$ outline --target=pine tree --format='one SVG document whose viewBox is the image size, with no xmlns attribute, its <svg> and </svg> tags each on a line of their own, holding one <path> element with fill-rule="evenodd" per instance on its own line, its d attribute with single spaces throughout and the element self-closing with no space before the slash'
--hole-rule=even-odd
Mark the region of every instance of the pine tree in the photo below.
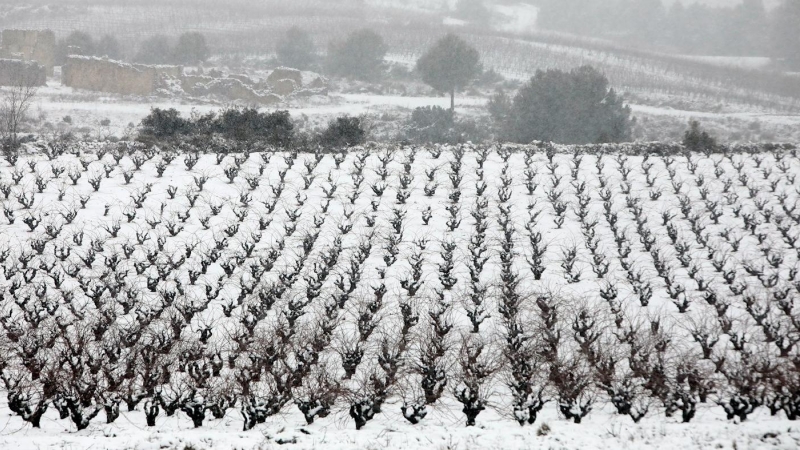
<svg viewBox="0 0 800 450">
<path fill-rule="evenodd" d="M 683 144 L 688 150 L 695 151 L 706 151 L 713 150 L 717 145 L 716 139 L 709 134 L 709 133 L 702 129 L 699 122 L 695 120 L 691 120 L 689 123 L 689 128 L 684 135 Z"/>
<path fill-rule="evenodd" d="M 451 98 L 451 111 L 454 111 L 455 103 L 455 92 L 464 89 L 482 70 L 478 51 L 454 34 L 448 34 L 437 42 L 417 61 L 416 69 L 421 75 L 424 82 L 439 91 L 449 93 Z"/>
<path fill-rule="evenodd" d="M 383 38 L 373 30 L 367 29 L 362 29 L 349 34 L 345 41 L 338 43 L 333 43 L 330 47 L 328 54 L 327 69 L 332 74 L 362 80 L 372 81 L 379 78 L 382 71 L 384 58 L 388 48 Z"/>
<path fill-rule="evenodd" d="M 506 115 L 508 123 L 501 124 L 501 129 L 505 130 L 507 140 L 520 143 L 529 143 L 534 140 L 571 144 L 622 142 L 630 139 L 633 120 L 630 116 L 631 110 L 614 90 L 609 88 L 607 78 L 593 67 L 585 66 L 568 72 L 558 70 L 538 71 L 534 77 L 520 89 L 514 98 Z"/>
<path fill-rule="evenodd" d="M 177 43 L 173 51 L 173 61 L 180 64 L 193 65 L 204 62 L 208 59 L 210 52 L 207 45 L 205 37 L 201 34 L 196 32 L 188 32 L 182 34 L 179 38 Z"/>
<path fill-rule="evenodd" d="M 314 64 L 316 57 L 316 50 L 313 42 L 309 34 L 304 30 L 297 27 L 293 27 L 288 30 L 283 38 L 277 43 L 276 50 L 278 61 L 285 66 L 301 70 L 309 69 Z"/>
</svg>

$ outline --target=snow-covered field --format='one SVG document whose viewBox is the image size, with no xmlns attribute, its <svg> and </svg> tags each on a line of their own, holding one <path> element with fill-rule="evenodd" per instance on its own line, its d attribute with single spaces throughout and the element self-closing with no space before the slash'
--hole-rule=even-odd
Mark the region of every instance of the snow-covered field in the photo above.
<svg viewBox="0 0 800 450">
<path fill-rule="evenodd" d="M 770 57 L 736 57 L 714 56 L 705 56 L 683 55 L 681 57 L 688 60 L 701 62 L 726 67 L 731 67 L 749 69 L 765 69 L 769 67 L 772 61 Z"/>
<path fill-rule="evenodd" d="M 793 302 L 800 290 L 800 214 L 796 209 L 800 160 L 790 149 L 725 155 L 627 156 L 610 146 L 603 156 L 573 154 L 570 148 L 496 147 L 367 148 L 339 154 L 248 153 L 199 155 L 95 145 L 92 150 L 48 158 L 40 154 L 0 163 L 2 297 L 0 347 L 2 367 L 0 448 L 359 448 L 798 448 L 800 427 L 787 416 L 800 413 L 800 320 Z"/>
<path fill-rule="evenodd" d="M 72 89 L 52 81 L 47 87 L 40 90 L 29 113 L 37 119 L 37 124 L 31 130 L 47 134 L 47 128 L 73 129 L 81 138 L 85 133 L 92 139 L 101 139 L 108 135 L 120 137 L 134 135 L 142 119 L 154 108 L 168 109 L 174 108 L 187 118 L 194 112 L 201 114 L 217 111 L 229 105 L 209 100 L 191 99 L 179 101 L 165 97 L 127 98 Z M 756 121 L 763 136 L 754 139 L 772 141 L 795 141 L 800 135 L 800 114 L 732 103 L 718 104 L 707 99 L 697 98 L 685 103 L 680 96 L 646 94 L 632 98 L 629 102 L 634 116 L 640 119 L 644 118 L 665 119 L 673 122 L 679 134 L 671 135 L 669 139 L 678 139 L 689 119 L 701 120 L 707 128 L 724 141 L 729 139 L 731 133 L 744 130 Z M 313 124 L 321 125 L 336 117 L 344 115 L 366 115 L 377 118 L 386 113 L 402 122 L 416 107 L 429 106 L 449 107 L 449 97 L 425 95 L 386 95 L 359 93 L 332 93 L 328 96 L 298 99 L 276 106 L 277 109 L 286 109 L 297 119 L 305 116 Z M 486 114 L 487 97 L 473 94 L 457 95 L 456 104 L 457 112 L 466 116 L 481 116 Z M 650 139 L 663 139 L 659 135 L 651 123 L 647 129 Z M 69 127 L 63 123 L 64 117 L 69 117 Z M 108 127 L 100 124 L 105 120 L 109 121 Z M 715 104 L 718 110 L 712 110 Z"/>
</svg>

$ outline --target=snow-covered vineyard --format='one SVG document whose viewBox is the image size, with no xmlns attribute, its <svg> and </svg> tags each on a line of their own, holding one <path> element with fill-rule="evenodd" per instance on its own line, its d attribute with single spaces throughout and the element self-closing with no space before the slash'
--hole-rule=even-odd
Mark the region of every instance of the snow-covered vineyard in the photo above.
<svg viewBox="0 0 800 450">
<path fill-rule="evenodd" d="M 635 156 L 611 146 L 601 155 L 545 146 L 373 147 L 332 154 L 273 152 L 204 154 L 103 147 L 55 156 L 31 155 L 0 162 L 0 265 L 0 368 L 3 374 L 0 447 L 86 448 L 97 435 L 108 448 L 253 448 L 259 445 L 307 448 L 483 448 L 582 447 L 618 442 L 618 446 L 719 447 L 798 446 L 800 432 L 800 312 L 794 303 L 800 294 L 800 179 L 800 160 L 792 146 L 710 155 Z"/>
</svg>

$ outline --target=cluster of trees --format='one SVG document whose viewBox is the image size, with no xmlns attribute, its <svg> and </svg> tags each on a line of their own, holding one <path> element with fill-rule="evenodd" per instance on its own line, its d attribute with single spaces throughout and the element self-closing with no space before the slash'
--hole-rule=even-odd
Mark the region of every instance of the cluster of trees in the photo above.
<svg viewBox="0 0 800 450">
<path fill-rule="evenodd" d="M 745 0 L 735 5 L 723 7 L 713 7 L 698 3 L 686 5 L 678 0 L 668 7 L 660 0 L 539 0 L 540 11 L 537 24 L 542 28 L 558 31 L 620 40 L 660 48 L 669 48 L 682 53 L 709 55 L 752 56 L 770 56 L 780 59 L 790 59 L 800 62 L 800 33 L 797 26 L 800 21 L 800 3 L 795 0 L 784 0 L 780 6 L 771 12 L 766 9 L 763 0 Z"/>
<path fill-rule="evenodd" d="M 496 125 L 495 133 L 497 140 L 527 144 L 533 141 L 549 141 L 568 144 L 623 142 L 630 140 L 634 121 L 631 117 L 631 109 L 624 104 L 623 98 L 610 88 L 608 79 L 594 68 L 586 66 L 567 72 L 557 70 L 539 71 L 517 93 L 513 99 L 503 92 L 498 92 L 489 104 L 490 113 Z M 450 94 L 452 106 L 447 114 L 440 108 L 418 108 L 412 115 L 409 122 L 409 138 L 416 141 L 451 143 L 460 142 L 469 136 L 480 137 L 473 122 L 466 120 L 458 122 L 455 117 L 455 93 L 469 86 L 483 70 L 478 51 L 457 36 L 449 34 L 436 42 L 417 62 L 416 69 L 423 81 L 438 91 Z"/>
<path fill-rule="evenodd" d="M 495 125 L 495 138 L 500 141 L 520 143 L 547 141 L 569 144 L 624 142 L 630 140 L 633 122 L 630 109 L 610 86 L 607 78 L 595 69 L 587 66 L 567 72 L 556 70 L 540 71 L 512 97 L 498 91 L 489 104 L 489 110 Z M 362 119 L 354 117 L 340 117 L 331 122 L 326 130 L 314 136 L 296 133 L 288 112 L 260 113 L 254 109 L 230 109 L 219 115 L 213 113 L 193 119 L 182 119 L 177 111 L 155 109 L 142 123 L 142 136 L 154 139 L 168 139 L 181 136 L 218 134 L 237 141 L 260 141 L 280 147 L 312 144 L 330 148 L 338 148 L 364 143 L 366 132 Z M 469 86 L 482 72 L 479 52 L 456 35 L 448 34 L 439 40 L 417 61 L 416 69 L 422 80 L 438 91 L 450 95 L 450 110 L 435 106 L 418 108 L 409 116 L 400 138 L 419 143 L 455 143 L 484 140 L 489 136 L 474 120 L 457 118 L 455 108 L 455 94 Z M 385 47 L 379 35 L 369 30 L 360 30 L 332 48 L 337 73 L 357 75 L 363 79 L 377 78 Z"/>
<path fill-rule="evenodd" d="M 149 37 L 140 43 L 138 50 L 132 58 L 134 62 L 146 64 L 170 64 L 191 65 L 204 62 L 210 57 L 210 51 L 206 39 L 201 33 L 193 32 L 187 32 L 180 35 L 174 43 L 168 36 L 159 34 Z M 114 60 L 122 60 L 127 58 L 120 42 L 115 36 L 105 35 L 96 40 L 90 34 L 80 31 L 74 31 L 57 43 L 56 56 L 56 61 L 59 65 L 64 63 L 67 56 L 72 55 L 107 57 Z"/>
<path fill-rule="evenodd" d="M 609 89 L 607 78 L 593 68 L 583 67 L 567 73 L 556 70 L 537 73 L 511 100 L 505 93 L 498 94 L 489 106 L 496 125 L 496 136 L 499 140 L 526 143 L 536 140 L 580 144 L 591 143 L 622 142 L 630 139 L 633 121 L 630 116 L 630 109 L 623 104 L 623 100 L 613 89 Z M 407 120 L 403 138 L 420 143 L 455 143 L 483 138 L 474 121 L 457 119 L 455 109 L 455 95 L 469 86 L 483 71 L 479 52 L 463 39 L 453 34 L 448 34 L 437 41 L 418 59 L 415 69 L 421 80 L 437 91 L 450 95 L 450 110 L 437 107 L 418 107 Z M 344 41 L 332 44 L 326 66 L 328 72 L 335 75 L 369 81 L 378 79 L 383 71 L 383 60 L 387 47 L 381 36 L 373 31 L 364 29 L 351 33 Z M 292 28 L 278 46 L 278 56 L 281 62 L 288 65 L 307 67 L 314 59 L 313 43 L 303 30 Z M 322 141 L 329 140 L 323 134 Z"/>
<path fill-rule="evenodd" d="M 134 59 L 137 62 L 145 64 L 170 64 L 193 65 L 205 62 L 210 57 L 210 52 L 205 37 L 201 33 L 195 32 L 188 32 L 180 35 L 174 44 L 166 35 L 155 35 L 142 42 Z"/>
<path fill-rule="evenodd" d="M 281 148 L 294 148 L 318 145 L 327 148 L 338 148 L 359 145 L 367 140 L 367 127 L 363 118 L 346 116 L 336 118 L 329 123 L 326 129 L 316 135 L 312 135 L 298 131 L 291 116 L 288 111 L 260 112 L 254 108 L 229 108 L 218 113 L 212 112 L 187 118 L 181 116 L 180 112 L 173 108 L 169 109 L 154 108 L 149 115 L 142 120 L 139 136 L 139 140 L 147 143 L 177 141 L 192 141 L 207 147 L 215 136 L 222 137 L 234 146 L 238 143 L 247 144 L 257 142 Z"/>
<path fill-rule="evenodd" d="M 122 59 L 123 55 L 120 43 L 114 36 L 109 35 L 105 35 L 98 39 L 95 39 L 87 33 L 80 31 L 74 31 L 66 37 L 58 41 L 56 51 L 56 63 L 60 65 L 63 64 L 67 56 L 72 55 L 91 56 L 106 57 L 116 60 Z"/>
<path fill-rule="evenodd" d="M 378 81 L 385 71 L 384 58 L 388 50 L 388 46 L 382 36 L 370 29 L 360 29 L 348 34 L 344 40 L 330 43 L 326 59 L 320 58 L 315 45 L 309 33 L 297 27 L 293 27 L 277 42 L 276 53 L 279 64 L 301 70 L 316 69 L 321 69 L 330 75 L 365 81 Z"/>
</svg>

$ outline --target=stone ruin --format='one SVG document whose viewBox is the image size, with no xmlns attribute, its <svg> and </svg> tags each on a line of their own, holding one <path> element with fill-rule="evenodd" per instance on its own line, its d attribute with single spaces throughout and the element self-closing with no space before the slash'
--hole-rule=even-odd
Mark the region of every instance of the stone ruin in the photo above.
<svg viewBox="0 0 800 450">
<path fill-rule="evenodd" d="M 152 66 L 129 64 L 103 58 L 72 55 L 68 57 L 66 62 L 62 69 L 62 84 L 65 86 L 93 91 L 126 95 L 150 95 L 163 85 L 165 78 L 181 78 L 184 69 L 179 66 Z"/>
<path fill-rule="evenodd" d="M 0 86 L 17 86 L 22 84 L 32 86 L 43 86 L 46 84 L 47 76 L 46 68 L 40 64 L 30 61 L 25 61 L 13 59 L 0 59 Z"/>
<path fill-rule="evenodd" d="M 274 69 L 264 80 L 255 80 L 247 75 L 231 74 L 225 75 L 221 71 L 213 70 L 186 75 L 181 80 L 181 87 L 184 92 L 190 95 L 202 97 L 214 97 L 224 101 L 244 101 L 250 103 L 262 105 L 269 105 L 277 103 L 289 97 L 293 97 L 317 95 L 327 95 L 327 83 L 321 76 L 315 76 L 311 83 L 304 86 L 303 73 L 296 69 L 284 68 Z"/>
<path fill-rule="evenodd" d="M 37 62 L 45 68 L 47 75 L 52 76 L 54 72 L 56 49 L 56 41 L 55 34 L 49 30 L 3 30 L 0 36 L 0 58 L 5 59 L 12 59 Z"/>
<path fill-rule="evenodd" d="M 176 96 L 189 96 L 211 98 L 227 102 L 239 101 L 259 105 L 274 105 L 291 96 L 327 95 L 327 84 L 321 76 L 316 76 L 308 86 L 303 86 L 303 73 L 294 69 L 282 68 L 274 70 L 264 80 L 255 80 L 245 75 L 226 74 L 214 69 L 204 72 L 201 68 L 197 73 L 185 74 L 182 66 L 150 66 L 124 63 L 103 58 L 80 56 L 73 55 L 68 57 L 62 69 L 62 82 L 64 86 L 87 90 L 125 95 L 139 95 L 144 96 L 156 94 Z"/>
<path fill-rule="evenodd" d="M 194 96 L 201 97 L 214 97 L 226 101 L 242 101 L 255 104 L 264 105 L 270 105 L 278 103 L 283 99 L 280 96 L 267 92 L 261 90 L 245 77 L 240 76 L 218 77 L 203 75 L 185 75 L 181 80 L 181 88 L 184 93 Z"/>
</svg>

